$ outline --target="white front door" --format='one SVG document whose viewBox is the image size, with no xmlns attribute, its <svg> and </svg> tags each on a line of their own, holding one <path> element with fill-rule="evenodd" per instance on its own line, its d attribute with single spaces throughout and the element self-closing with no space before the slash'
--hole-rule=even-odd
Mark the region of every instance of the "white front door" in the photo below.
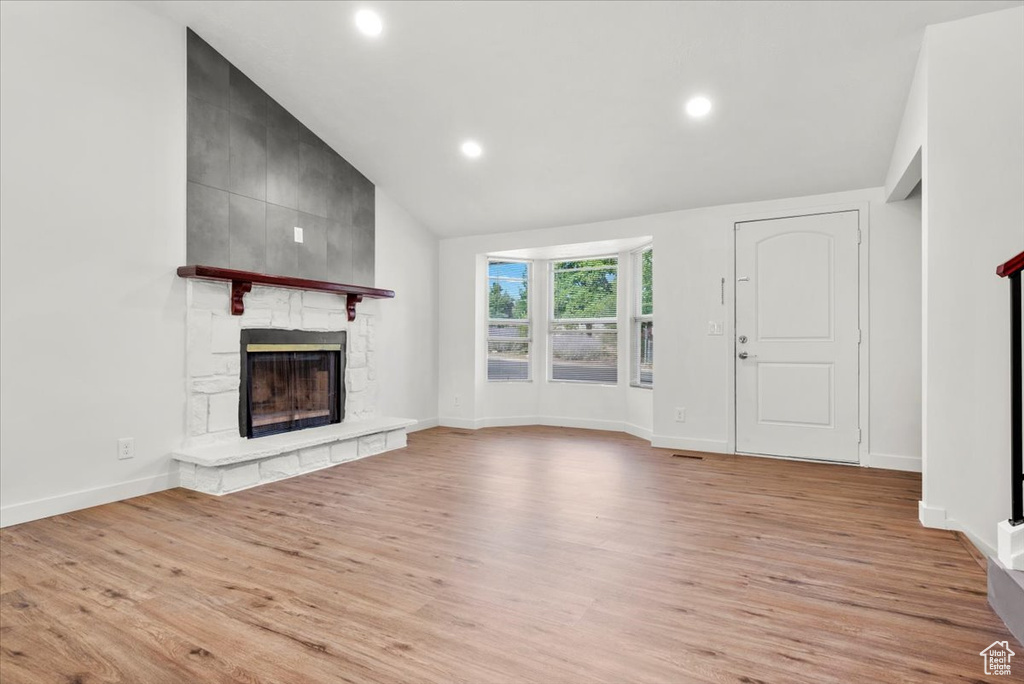
<svg viewBox="0 0 1024 684">
<path fill-rule="evenodd" d="M 740 452 L 844 462 L 858 462 L 859 424 L 859 233 L 857 210 L 834 213 L 736 223 L 736 450 Z"/>
</svg>

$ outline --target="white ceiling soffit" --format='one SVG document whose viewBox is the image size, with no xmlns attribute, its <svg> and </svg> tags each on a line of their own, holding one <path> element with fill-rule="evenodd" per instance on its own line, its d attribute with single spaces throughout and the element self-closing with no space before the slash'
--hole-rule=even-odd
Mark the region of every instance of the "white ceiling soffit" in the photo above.
<svg viewBox="0 0 1024 684">
<path fill-rule="evenodd" d="M 500 232 L 572 224 L 702 206 L 813 194 L 882 185 L 908 92 L 925 26 L 1022 4 L 978 1 L 920 2 L 148 2 L 142 4 L 191 27 L 441 237 Z M 383 18 L 383 35 L 369 39 L 354 28 L 356 10 L 373 7 Z M 683 111 L 685 100 L 698 92 L 711 98 L 714 110 L 702 120 L 691 120 Z M 482 143 L 483 156 L 471 161 L 460 153 L 460 144 L 469 137 Z"/>
<path fill-rule="evenodd" d="M 630 238 L 598 241 L 584 243 L 556 245 L 495 252 L 487 254 L 492 257 L 524 260 L 533 259 L 575 259 L 602 256 L 614 256 L 620 252 L 636 250 L 652 243 L 652 236 L 642 236 Z"/>
</svg>

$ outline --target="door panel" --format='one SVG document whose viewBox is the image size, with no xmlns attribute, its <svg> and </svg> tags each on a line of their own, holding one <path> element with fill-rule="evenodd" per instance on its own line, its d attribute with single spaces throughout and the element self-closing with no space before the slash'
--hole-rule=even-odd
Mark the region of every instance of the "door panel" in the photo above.
<svg viewBox="0 0 1024 684">
<path fill-rule="evenodd" d="M 850 462 L 858 461 L 859 425 L 859 289 L 858 215 L 857 211 L 736 223 L 736 445 L 739 452 Z"/>
<path fill-rule="evenodd" d="M 832 377 L 833 365 L 820 363 L 793 364 L 763 362 L 757 363 L 758 377 L 757 381 L 758 395 L 758 422 L 762 424 L 768 423 L 826 427 L 833 426 L 832 406 L 833 386 Z M 792 392 L 794 386 L 800 387 L 801 391 Z"/>
<path fill-rule="evenodd" d="M 833 273 L 832 258 L 834 247 L 832 237 L 821 233 L 800 232 L 769 236 L 757 242 L 754 266 L 757 320 L 755 335 L 758 340 L 830 339 L 832 335 L 831 315 L 833 307 L 831 287 Z"/>
</svg>

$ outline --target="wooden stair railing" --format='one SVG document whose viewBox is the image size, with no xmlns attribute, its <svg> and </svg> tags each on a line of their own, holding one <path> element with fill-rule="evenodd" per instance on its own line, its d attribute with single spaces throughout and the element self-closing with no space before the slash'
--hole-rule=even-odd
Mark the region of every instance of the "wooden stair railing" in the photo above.
<svg viewBox="0 0 1024 684">
<path fill-rule="evenodd" d="M 1009 278 L 1011 291 L 1011 329 L 1010 333 L 1011 375 L 1010 381 L 1011 391 L 1011 508 L 1010 524 L 1014 526 L 1024 524 L 1024 419 L 1021 414 L 1024 410 L 1024 387 L 1022 349 L 1022 270 L 1024 270 L 1024 251 L 999 266 L 996 270 L 997 276 Z"/>
</svg>

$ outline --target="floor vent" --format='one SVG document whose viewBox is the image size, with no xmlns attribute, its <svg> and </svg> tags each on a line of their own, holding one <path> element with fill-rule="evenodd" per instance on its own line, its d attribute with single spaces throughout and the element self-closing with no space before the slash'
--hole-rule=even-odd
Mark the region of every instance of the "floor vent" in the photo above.
<svg viewBox="0 0 1024 684">
<path fill-rule="evenodd" d="M 682 458 L 696 460 L 705 460 L 702 456 L 693 455 L 689 454 L 673 454 L 673 457 L 678 458 Z"/>
</svg>

